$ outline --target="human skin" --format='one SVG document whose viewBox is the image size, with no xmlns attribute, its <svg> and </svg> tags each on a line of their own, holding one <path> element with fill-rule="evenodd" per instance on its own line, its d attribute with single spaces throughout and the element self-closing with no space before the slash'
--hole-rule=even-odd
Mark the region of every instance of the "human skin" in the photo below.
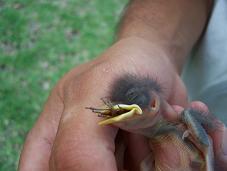
<svg viewBox="0 0 227 171">
<path fill-rule="evenodd" d="M 180 77 L 180 74 L 187 55 L 200 36 L 205 27 L 208 18 L 211 5 L 210 1 L 206 0 L 158 0 L 154 1 L 144 0 L 145 1 L 133 0 L 129 5 L 125 13 L 119 28 L 116 42 L 108 49 L 96 59 L 73 69 L 60 80 L 52 91 L 36 123 L 27 136 L 21 156 L 19 166 L 19 170 L 23 171 L 32 170 L 36 171 L 55 170 L 69 170 L 88 171 L 92 170 L 107 171 L 116 171 L 117 169 L 114 155 L 115 147 L 115 139 L 118 129 L 110 126 L 102 127 L 97 125 L 99 118 L 84 108 L 88 106 L 98 106 L 102 105 L 99 99 L 108 95 L 109 88 L 112 82 L 121 75 L 125 73 L 132 73 L 140 75 L 147 75 L 157 79 L 160 84 L 164 87 L 163 95 L 170 105 L 178 105 L 175 110 L 188 106 L 187 95 L 186 90 Z M 140 161 L 145 157 L 148 151 L 145 139 L 137 135 L 127 134 L 130 158 L 129 159 L 134 162 L 133 168 L 138 169 Z M 221 145 L 224 136 L 224 126 L 220 131 L 216 132 L 212 136 L 214 140 L 215 153 L 218 159 L 223 165 L 227 163 Z M 136 151 L 138 145 L 142 147 L 140 151 Z"/>
</svg>

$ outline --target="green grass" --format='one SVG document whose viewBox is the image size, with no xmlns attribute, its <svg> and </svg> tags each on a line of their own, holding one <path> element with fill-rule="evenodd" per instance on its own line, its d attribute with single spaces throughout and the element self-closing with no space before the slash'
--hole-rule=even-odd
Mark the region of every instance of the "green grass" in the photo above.
<svg viewBox="0 0 227 171">
<path fill-rule="evenodd" d="M 51 89 L 60 77 L 71 68 L 92 59 L 103 51 L 107 47 L 111 44 L 118 19 L 121 12 L 127 0 L 1 0 L 0 3 L 0 97 L 0 170 L 5 171 L 16 170 L 21 149 L 26 135 L 38 116 L 47 97 Z"/>
</svg>

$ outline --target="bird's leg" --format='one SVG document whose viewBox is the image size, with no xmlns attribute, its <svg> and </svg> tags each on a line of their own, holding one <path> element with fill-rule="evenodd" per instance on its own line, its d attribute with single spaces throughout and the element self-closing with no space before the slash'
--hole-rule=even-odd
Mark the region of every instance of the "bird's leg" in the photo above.
<svg viewBox="0 0 227 171">
<path fill-rule="evenodd" d="M 212 122 L 210 122 L 208 117 L 207 120 L 200 112 L 190 109 L 187 109 L 182 112 L 181 118 L 184 124 L 185 124 L 187 128 L 186 132 L 183 134 L 185 139 L 186 136 L 191 136 L 190 140 L 201 152 L 205 160 L 205 165 L 206 171 L 212 171 L 214 170 L 213 151 L 212 141 L 210 139 L 208 135 L 203 127 L 203 125 L 208 125 Z"/>
</svg>

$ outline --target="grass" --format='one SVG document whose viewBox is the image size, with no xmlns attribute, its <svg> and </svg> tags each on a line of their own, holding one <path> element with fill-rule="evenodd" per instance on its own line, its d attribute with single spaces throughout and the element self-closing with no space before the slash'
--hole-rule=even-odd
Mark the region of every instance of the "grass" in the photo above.
<svg viewBox="0 0 227 171">
<path fill-rule="evenodd" d="M 16 170 L 18 164 L 19 156 L 26 134 L 31 128 L 39 114 L 46 99 L 51 89 L 60 77 L 71 68 L 92 59 L 103 51 L 107 47 L 112 43 L 115 27 L 121 12 L 127 0 L 0 0 L 0 96 L 0 171 L 6 171 Z"/>
</svg>

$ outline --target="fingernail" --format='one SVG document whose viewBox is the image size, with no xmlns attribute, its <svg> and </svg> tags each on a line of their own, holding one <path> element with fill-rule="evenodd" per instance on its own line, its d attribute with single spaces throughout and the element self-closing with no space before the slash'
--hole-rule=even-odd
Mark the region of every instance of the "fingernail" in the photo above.
<svg viewBox="0 0 227 171">
<path fill-rule="evenodd" d="M 227 155 L 227 129 L 225 128 L 223 136 L 222 145 L 224 155 Z"/>
</svg>

